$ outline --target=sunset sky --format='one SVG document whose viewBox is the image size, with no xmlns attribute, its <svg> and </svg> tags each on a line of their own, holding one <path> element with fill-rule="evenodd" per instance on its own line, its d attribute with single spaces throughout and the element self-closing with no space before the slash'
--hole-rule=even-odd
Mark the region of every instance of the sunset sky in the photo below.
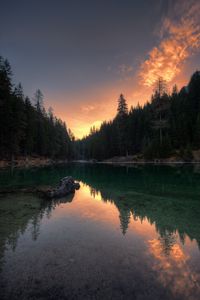
<svg viewBox="0 0 200 300">
<path fill-rule="evenodd" d="M 81 137 L 89 132 L 90 127 L 94 125 L 98 127 L 102 121 L 112 119 L 116 112 L 117 101 L 119 94 L 123 93 L 130 107 L 147 101 L 158 76 L 162 76 L 168 83 L 170 88 L 176 82 L 180 88 L 188 81 L 192 73 L 200 68 L 200 0 L 194 0 L 72 0 L 39 0 L 30 1 L 24 0 L 13 1 L 9 0 L 0 0 L 1 7 L 0 30 L 0 55 L 7 58 L 12 65 L 15 83 L 22 82 L 25 94 L 32 97 L 37 88 L 41 89 L 45 97 L 45 108 L 52 106 L 56 115 L 65 121 L 77 137 Z"/>
</svg>

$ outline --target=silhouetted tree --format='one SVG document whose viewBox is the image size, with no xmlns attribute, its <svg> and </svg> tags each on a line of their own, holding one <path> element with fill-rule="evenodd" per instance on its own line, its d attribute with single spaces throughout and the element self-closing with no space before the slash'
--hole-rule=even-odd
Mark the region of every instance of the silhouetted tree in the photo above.
<svg viewBox="0 0 200 300">
<path fill-rule="evenodd" d="M 159 78 L 156 84 L 155 92 L 153 96 L 152 97 L 152 103 L 154 111 L 154 116 L 153 127 L 158 130 L 159 130 L 159 135 L 160 145 L 162 145 L 163 139 L 163 132 L 168 126 L 168 113 L 170 105 L 170 101 L 168 96 L 166 92 L 167 90 L 166 84 L 164 80 L 161 78 Z"/>
<path fill-rule="evenodd" d="M 0 157 L 5 158 L 13 158 L 18 155 L 39 155 L 56 158 L 71 158 L 73 154 L 72 142 L 69 136 L 65 123 L 53 116 L 53 110 L 46 113 L 43 101 L 44 96 L 40 90 L 37 90 L 34 96 L 34 104 L 33 106 L 29 98 L 24 96 L 23 89 L 21 83 L 14 87 L 12 83 L 12 75 L 11 68 L 7 60 L 0 57 Z"/>
<path fill-rule="evenodd" d="M 125 99 L 123 95 L 121 94 L 118 100 L 117 116 L 116 116 L 115 120 L 117 131 L 118 143 L 119 153 L 120 155 L 124 155 L 127 154 L 128 148 L 127 149 L 128 141 L 127 131 L 128 121 L 128 107 Z"/>
</svg>

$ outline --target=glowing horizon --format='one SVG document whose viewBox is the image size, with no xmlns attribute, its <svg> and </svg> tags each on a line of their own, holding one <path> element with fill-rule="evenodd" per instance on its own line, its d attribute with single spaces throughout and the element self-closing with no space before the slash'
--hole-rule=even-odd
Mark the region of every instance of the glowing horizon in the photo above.
<svg viewBox="0 0 200 300">
<path fill-rule="evenodd" d="M 109 86 L 104 87 L 105 93 L 101 97 L 109 107 L 106 111 L 102 108 L 102 101 L 97 98 L 97 104 L 92 102 L 94 91 L 91 96 L 91 100 L 82 107 L 82 112 L 85 116 L 85 120 L 81 119 L 70 120 L 70 116 L 64 117 L 77 138 L 81 138 L 85 136 L 90 132 L 90 128 L 94 126 L 98 129 L 103 121 L 107 121 L 113 118 L 116 114 L 117 98 L 120 93 L 123 93 L 128 100 L 128 105 L 134 107 L 138 103 L 143 104 L 150 100 L 152 89 L 158 77 L 162 77 L 167 83 L 170 90 L 175 83 L 180 89 L 189 82 L 189 72 L 193 73 L 187 65 L 188 61 L 193 58 L 200 48 L 200 26 L 198 17 L 200 9 L 200 4 L 193 0 L 189 3 L 185 0 L 183 1 L 177 0 L 174 6 L 170 5 L 167 13 L 160 23 L 160 29 L 157 35 L 158 40 L 153 48 L 147 54 L 147 59 L 143 58 L 143 62 L 138 66 L 134 74 L 133 71 L 133 66 L 124 64 L 120 65 L 118 71 L 120 78 L 116 84 L 116 89 L 112 85 L 109 92 Z M 97 119 L 94 118 L 87 120 L 87 117 L 91 114 L 95 116 L 96 107 L 99 107 Z M 97 94 L 99 92 L 97 87 Z"/>
<path fill-rule="evenodd" d="M 14 79 L 15 83 L 22 82 L 25 94 L 31 98 L 37 88 L 41 89 L 45 97 L 45 108 L 52 107 L 56 116 L 64 121 L 77 138 L 81 138 L 89 133 L 91 127 L 99 128 L 102 122 L 111 120 L 116 114 L 118 96 L 123 93 L 130 108 L 138 103 L 143 104 L 149 100 L 155 80 L 160 76 L 167 81 L 170 89 L 176 83 L 180 89 L 188 82 L 192 73 L 199 68 L 200 54 L 200 23 L 199 18 L 200 4 L 198 0 L 156 0 L 148 1 L 142 0 L 138 2 L 127 0 L 126 5 L 118 0 L 108 2 L 104 0 L 98 3 L 77 1 L 77 4 L 61 1 L 59 6 L 52 2 L 36 0 L 27 4 L 22 1 L 13 4 L 14 15 L 9 8 L 9 3 L 4 3 L 2 9 L 9 13 L 3 14 L 0 23 L 2 28 L 7 22 L 8 14 L 11 14 L 10 22 L 1 34 L 1 46 L 0 55 L 7 58 L 13 67 Z"/>
<path fill-rule="evenodd" d="M 150 97 L 153 91 L 152 87 L 145 87 L 144 89 L 142 85 L 137 84 L 136 89 L 132 91 L 129 85 L 123 86 L 121 91 L 118 85 L 115 90 L 112 86 L 110 89 L 107 87 L 104 88 L 104 93 L 102 94 L 98 91 L 96 92 L 100 94 L 97 102 L 93 102 L 95 90 L 91 93 L 91 101 L 84 101 L 81 107 L 79 104 L 81 95 L 77 95 L 75 96 L 79 101 L 72 103 L 66 113 L 65 107 L 62 103 L 65 101 L 60 101 L 61 104 L 57 105 L 54 110 L 56 116 L 59 116 L 62 120 L 66 122 L 68 128 L 70 128 L 75 136 L 76 139 L 80 139 L 89 134 L 91 128 L 94 127 L 98 130 L 104 121 L 108 121 L 112 120 L 115 116 L 117 111 L 117 100 L 122 92 L 126 98 L 129 110 L 131 106 L 136 107 L 138 103 L 141 105 L 145 104 L 148 101 L 150 101 Z M 189 82 L 190 76 L 187 77 L 177 76 L 177 81 L 173 80 L 168 86 L 171 91 L 175 83 L 180 90 L 184 86 Z M 50 96 L 47 98 L 49 103 L 53 106 L 53 99 L 58 98 L 62 99 L 66 96 L 60 95 L 55 95 L 52 100 Z M 123 90 L 128 91 L 124 94 Z"/>
</svg>

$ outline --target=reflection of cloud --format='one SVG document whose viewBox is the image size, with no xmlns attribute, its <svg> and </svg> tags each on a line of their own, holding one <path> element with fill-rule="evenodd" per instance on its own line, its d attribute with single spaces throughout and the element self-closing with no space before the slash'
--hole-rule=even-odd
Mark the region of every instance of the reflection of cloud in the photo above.
<svg viewBox="0 0 200 300">
<path fill-rule="evenodd" d="M 161 40 L 160 44 L 152 49 L 149 54 L 149 58 L 141 65 L 140 75 L 141 81 L 144 85 L 149 87 L 153 85 L 159 76 L 163 77 L 168 82 L 170 82 L 181 72 L 183 64 L 197 49 L 200 49 L 200 24 L 199 19 L 200 3 L 194 0 L 190 1 L 184 0 L 178 0 L 174 6 L 174 9 L 170 16 L 164 19 L 161 28 Z"/>
<path fill-rule="evenodd" d="M 171 260 L 174 261 L 181 261 L 185 262 L 187 260 L 187 256 L 184 253 L 179 244 L 175 243 L 171 246 L 169 255 L 171 256 L 169 257 L 166 255 L 161 242 L 161 239 L 154 239 L 149 241 L 150 249 L 150 251 L 156 258 L 164 261 L 164 260 L 168 261 L 167 264 L 169 267 L 170 265 L 169 261 Z"/>
<path fill-rule="evenodd" d="M 153 269 L 159 274 L 158 279 L 162 284 L 165 288 L 169 288 L 173 295 L 177 297 L 178 296 L 182 296 L 186 299 L 196 299 L 197 295 L 199 295 L 200 291 L 200 287 L 198 283 L 200 280 L 200 276 L 194 271 L 190 268 L 189 262 L 190 256 L 186 255 L 180 245 L 176 242 L 171 246 L 169 255 L 165 255 L 163 251 L 163 246 L 160 240 L 154 239 L 149 241 L 149 247 L 150 253 L 154 256 L 156 260 L 153 265 Z"/>
</svg>

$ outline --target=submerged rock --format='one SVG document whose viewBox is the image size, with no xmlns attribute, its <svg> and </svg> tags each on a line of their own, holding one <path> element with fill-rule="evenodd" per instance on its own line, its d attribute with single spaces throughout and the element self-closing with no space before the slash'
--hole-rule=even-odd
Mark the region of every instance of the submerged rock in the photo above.
<svg viewBox="0 0 200 300">
<path fill-rule="evenodd" d="M 80 188 L 80 184 L 74 181 L 74 179 L 70 176 L 68 176 L 61 179 L 59 184 L 55 189 L 51 189 L 45 192 L 44 191 L 44 195 L 48 198 L 52 199 L 53 198 L 58 198 L 63 197 L 72 193 L 73 193 Z"/>
</svg>

